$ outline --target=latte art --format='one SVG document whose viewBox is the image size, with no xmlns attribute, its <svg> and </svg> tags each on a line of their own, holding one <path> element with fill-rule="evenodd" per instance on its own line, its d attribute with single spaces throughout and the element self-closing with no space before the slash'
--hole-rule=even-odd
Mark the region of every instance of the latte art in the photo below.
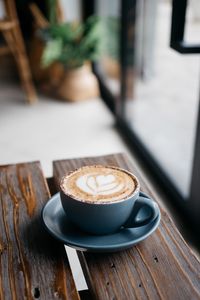
<svg viewBox="0 0 200 300">
<path fill-rule="evenodd" d="M 86 174 L 80 177 L 76 180 L 76 184 L 79 189 L 86 193 L 93 195 L 108 195 L 111 193 L 115 193 L 121 191 L 124 187 L 124 182 L 121 181 L 120 178 L 115 175 L 111 174 L 105 175 L 100 175 L 97 173 L 93 173 L 91 174 Z"/>
<path fill-rule="evenodd" d="M 100 201 L 104 202 L 120 200 L 124 199 L 130 196 L 134 191 L 137 185 L 135 178 L 127 172 L 117 168 L 113 167 L 100 166 L 89 166 L 83 167 L 79 169 L 67 176 L 62 179 L 61 186 L 62 190 L 67 194 L 72 196 L 77 199 L 81 201 L 89 201 L 93 202 Z"/>
</svg>

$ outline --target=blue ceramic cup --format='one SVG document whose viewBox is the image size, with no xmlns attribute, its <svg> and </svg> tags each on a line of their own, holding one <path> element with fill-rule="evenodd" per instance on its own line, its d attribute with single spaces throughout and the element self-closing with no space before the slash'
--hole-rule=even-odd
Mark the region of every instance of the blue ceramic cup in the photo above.
<svg viewBox="0 0 200 300">
<path fill-rule="evenodd" d="M 143 226 L 151 222 L 156 219 L 159 214 L 159 210 L 158 206 L 152 199 L 144 197 L 140 191 L 140 183 L 135 175 L 127 171 L 120 168 L 116 168 L 130 174 L 134 179 L 136 183 L 136 187 L 132 194 L 127 198 L 118 201 L 99 203 L 101 202 L 89 202 L 76 199 L 66 193 L 66 191 L 62 190 L 62 185 L 60 194 L 61 196 L 61 202 L 68 219 L 72 222 L 82 230 L 90 233 L 100 235 L 113 233 L 117 231 L 122 227 L 133 228 Z"/>
</svg>

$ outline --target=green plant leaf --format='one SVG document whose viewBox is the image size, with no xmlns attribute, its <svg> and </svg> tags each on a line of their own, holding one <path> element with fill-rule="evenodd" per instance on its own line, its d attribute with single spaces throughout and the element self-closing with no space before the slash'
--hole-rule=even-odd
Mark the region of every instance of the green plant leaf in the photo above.
<svg viewBox="0 0 200 300">
<path fill-rule="evenodd" d="M 42 65 L 47 66 L 56 61 L 60 62 L 66 66 L 71 68 L 81 66 L 84 62 L 89 60 L 92 61 L 96 60 L 100 54 L 100 49 L 101 33 L 100 20 L 98 16 L 93 16 L 88 18 L 85 23 L 79 23 L 81 24 L 74 23 L 52 24 L 47 28 L 40 30 L 40 35 L 46 44 L 42 58 Z"/>
<path fill-rule="evenodd" d="M 51 40 L 47 42 L 46 46 L 43 52 L 42 59 L 42 66 L 45 67 L 49 66 L 51 64 L 55 61 L 58 60 L 62 52 L 62 40 L 60 39 L 54 39 L 56 40 Z"/>
</svg>

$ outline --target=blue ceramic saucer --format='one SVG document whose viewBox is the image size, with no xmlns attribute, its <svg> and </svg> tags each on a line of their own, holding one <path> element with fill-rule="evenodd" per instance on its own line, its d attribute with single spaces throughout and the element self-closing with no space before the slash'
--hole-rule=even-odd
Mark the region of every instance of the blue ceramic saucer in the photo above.
<svg viewBox="0 0 200 300">
<path fill-rule="evenodd" d="M 73 224 L 68 220 L 62 206 L 60 199 L 60 193 L 57 193 L 47 202 L 43 209 L 42 214 L 42 218 L 45 226 L 49 233 L 54 237 L 65 244 L 78 250 L 84 251 L 97 252 L 113 252 L 123 250 L 128 248 L 140 242 L 145 239 L 151 234 L 155 231 L 159 224 L 161 216 L 159 210 L 159 215 L 155 220 L 148 224 L 144 226 L 136 228 L 123 228 L 117 232 L 112 234 L 106 235 L 93 235 L 82 231 Z M 140 193 L 144 197 L 148 197 L 144 193 Z"/>
</svg>

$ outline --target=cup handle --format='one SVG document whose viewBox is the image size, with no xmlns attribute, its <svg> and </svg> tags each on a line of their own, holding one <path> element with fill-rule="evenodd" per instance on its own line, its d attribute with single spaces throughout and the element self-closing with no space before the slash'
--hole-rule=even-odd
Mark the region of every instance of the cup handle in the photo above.
<svg viewBox="0 0 200 300">
<path fill-rule="evenodd" d="M 140 195 L 136 201 L 132 212 L 130 216 L 126 222 L 123 226 L 124 227 L 132 228 L 139 227 L 149 224 L 157 218 L 159 214 L 159 208 L 156 202 L 142 193 L 140 193 Z M 139 215 L 140 211 L 142 214 L 142 209 L 143 211 L 142 217 L 140 216 Z"/>
</svg>

